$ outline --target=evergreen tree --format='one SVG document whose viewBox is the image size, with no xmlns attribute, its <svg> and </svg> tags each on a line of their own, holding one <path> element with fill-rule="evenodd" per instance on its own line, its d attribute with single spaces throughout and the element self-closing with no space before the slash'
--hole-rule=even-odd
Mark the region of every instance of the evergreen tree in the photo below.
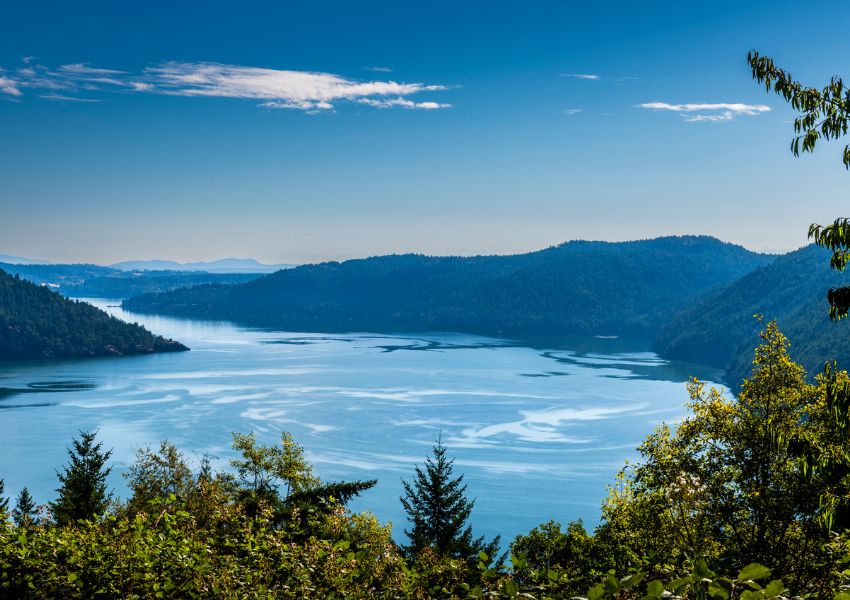
<svg viewBox="0 0 850 600">
<path fill-rule="evenodd" d="M 16 505 L 11 514 L 16 525 L 20 527 L 37 522 L 37 512 L 35 503 L 27 488 L 25 486 L 21 491 L 17 498 Z"/>
<path fill-rule="evenodd" d="M 8 513 L 8 498 L 4 497 L 5 489 L 5 483 L 3 479 L 0 479 L 0 513 Z"/>
<path fill-rule="evenodd" d="M 400 499 L 412 525 L 412 529 L 404 531 L 411 541 L 405 550 L 413 556 L 428 546 L 445 555 L 464 558 L 473 558 L 482 550 L 491 556 L 498 547 L 499 537 L 487 544 L 483 537 L 473 538 L 471 527 L 467 523 L 476 500 L 468 500 L 465 495 L 467 486 L 463 482 L 463 475 L 453 478 L 453 459 L 447 459 L 446 449 L 439 436 L 433 449 L 433 456 L 426 459 L 424 470 L 417 466 L 413 483 L 403 481 L 405 495 Z"/>
<path fill-rule="evenodd" d="M 112 453 L 111 449 L 105 452 L 101 451 L 102 443 L 95 443 L 96 432 L 80 432 L 80 439 L 72 439 L 73 448 L 69 448 L 70 463 L 65 467 L 63 473 L 56 472 L 61 484 L 57 491 L 60 497 L 50 505 L 56 522 L 61 525 L 72 523 L 81 519 L 90 519 L 105 512 L 111 497 L 107 490 L 106 480 L 112 468 L 105 466 Z"/>
</svg>

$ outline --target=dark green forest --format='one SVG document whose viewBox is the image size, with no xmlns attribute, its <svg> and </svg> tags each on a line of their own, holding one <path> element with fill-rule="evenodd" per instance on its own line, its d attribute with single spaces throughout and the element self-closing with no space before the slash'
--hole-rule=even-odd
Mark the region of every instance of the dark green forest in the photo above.
<svg viewBox="0 0 850 600">
<path fill-rule="evenodd" d="M 827 360 L 837 359 L 840 364 L 850 364 L 850 346 L 847 342 L 849 331 L 847 323 L 830 322 L 826 290 L 845 282 L 843 276 L 830 268 L 830 251 L 811 245 L 780 257 L 726 286 L 701 296 L 663 325 L 656 339 L 655 348 L 661 355 L 669 358 L 711 365 L 725 369 L 727 382 L 739 384 L 749 371 L 752 354 L 757 342 L 756 333 L 761 326 L 754 315 L 760 315 L 769 320 L 775 320 L 792 341 L 791 356 L 812 373 L 819 371 Z"/>
<path fill-rule="evenodd" d="M 178 342 L 154 335 L 139 325 L 125 323 L 86 303 L 68 299 L 46 288 L 21 279 L 0 270 L 0 359 L 9 360 L 103 356 L 189 350 Z"/>
<path fill-rule="evenodd" d="M 732 281 L 774 259 L 709 237 L 686 236 L 618 243 L 574 241 L 533 253 L 509 256 L 433 257 L 418 255 L 395 255 L 303 266 L 279 272 L 236 286 L 205 285 L 134 297 L 123 302 L 128 311 L 231 320 L 253 326 L 316 331 L 409 331 L 440 330 L 504 336 L 612 335 L 650 339 L 667 319 L 701 293 Z"/>
<path fill-rule="evenodd" d="M 127 271 L 95 265 L 79 264 L 58 264 L 28 265 L 0 263 L 0 269 L 39 285 L 47 285 L 66 296 L 73 297 L 112 298 L 124 298 L 145 293 L 163 292 L 182 287 L 207 283 L 216 283 L 229 284 L 246 282 L 256 278 L 259 274 L 241 273 L 217 273 L 174 271 Z"/>
</svg>

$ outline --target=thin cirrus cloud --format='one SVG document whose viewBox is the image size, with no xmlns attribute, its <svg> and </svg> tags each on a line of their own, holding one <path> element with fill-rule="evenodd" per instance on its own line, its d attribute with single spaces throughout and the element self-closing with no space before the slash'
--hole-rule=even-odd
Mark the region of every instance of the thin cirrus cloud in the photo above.
<svg viewBox="0 0 850 600">
<path fill-rule="evenodd" d="M 572 78 L 586 80 L 590 80 L 597 81 L 601 79 L 601 76 L 594 74 L 567 73 L 563 73 L 562 76 Z"/>
<path fill-rule="evenodd" d="M 98 103 L 102 101 L 100 99 L 92 98 L 81 98 L 77 97 L 65 96 L 60 94 L 52 93 L 44 94 L 39 96 L 40 98 L 53 101 L 69 102 L 92 103 Z"/>
<path fill-rule="evenodd" d="M 426 110 L 430 110 L 449 107 L 452 105 L 429 101 L 417 102 L 401 97 L 386 99 L 363 98 L 356 101 L 377 108 L 390 108 L 397 107 L 421 109 Z"/>
<path fill-rule="evenodd" d="M 679 113 L 686 122 L 721 122 L 730 121 L 739 116 L 754 116 L 772 110 L 768 105 L 753 105 L 741 103 L 698 103 L 672 104 L 661 102 L 651 102 L 637 105 L 640 108 L 667 111 Z"/>
<path fill-rule="evenodd" d="M 82 63 L 69 64 L 52 69 L 30 63 L 14 72 L 0 71 L 0 94 L 18 97 L 25 95 L 25 90 L 51 91 L 50 98 L 71 101 L 99 100 L 102 94 L 111 92 L 144 93 L 189 97 L 220 97 L 258 101 L 259 106 L 275 109 L 295 109 L 312 113 L 333 110 L 337 102 L 352 102 L 380 108 L 400 108 L 428 110 L 450 108 L 450 104 L 427 99 L 413 100 L 410 96 L 447 90 L 447 86 L 389 81 L 359 81 L 324 72 L 285 70 L 214 63 L 169 62 L 146 68 L 139 73 L 93 67 Z"/>
</svg>

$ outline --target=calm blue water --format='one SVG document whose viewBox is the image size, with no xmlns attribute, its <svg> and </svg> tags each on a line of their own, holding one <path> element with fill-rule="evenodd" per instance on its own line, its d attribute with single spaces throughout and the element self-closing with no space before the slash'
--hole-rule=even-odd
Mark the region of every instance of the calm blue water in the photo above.
<svg viewBox="0 0 850 600">
<path fill-rule="evenodd" d="M 335 335 L 248 330 L 231 325 L 128 314 L 106 300 L 91 301 L 122 319 L 141 322 L 152 331 L 185 342 L 193 351 L 175 354 L 37 363 L 0 363 L 0 387 L 27 392 L 0 398 L 0 473 L 10 497 L 26 484 L 39 503 L 52 499 L 57 485 L 55 470 L 66 461 L 66 446 L 80 429 L 97 428 L 106 447 L 114 449 L 111 485 L 120 496 L 126 489 L 122 475 L 137 448 L 168 438 L 194 458 L 211 452 L 223 468 L 233 455 L 229 447 L 231 432 L 255 432 L 263 442 L 274 443 L 286 429 L 304 446 L 319 475 L 326 479 L 379 479 L 377 487 L 365 493 L 351 508 L 372 510 L 383 521 L 392 521 L 398 540 L 406 523 L 399 501 L 402 478 L 411 478 L 414 465 L 422 462 L 440 433 L 477 502 L 473 517 L 474 530 L 489 535 L 502 534 L 506 540 L 548 519 L 596 524 L 606 487 L 643 438 L 659 423 L 684 416 L 685 380 L 691 374 L 711 379 L 712 373 L 696 366 L 670 363 L 635 345 L 608 339 L 584 339 L 536 348 L 490 338 L 452 334 L 399 335 L 355 334 Z"/>
</svg>

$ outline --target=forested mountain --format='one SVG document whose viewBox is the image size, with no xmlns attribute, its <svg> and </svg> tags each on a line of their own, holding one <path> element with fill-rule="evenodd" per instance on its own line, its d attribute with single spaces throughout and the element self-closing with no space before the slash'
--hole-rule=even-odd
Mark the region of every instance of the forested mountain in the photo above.
<svg viewBox="0 0 850 600">
<path fill-rule="evenodd" d="M 123 304 L 130 310 L 203 318 L 228 319 L 251 325 L 315 331 L 373 330 L 378 331 L 448 330 L 509 336 L 594 335 L 598 334 L 651 338 L 663 322 L 701 293 L 734 280 L 773 259 L 709 237 L 684 236 L 618 243 L 577 241 L 526 254 L 508 256 L 436 257 L 417 255 L 395 255 L 303 266 L 271 274 L 238 286 L 206 285 L 131 298 Z"/>
<path fill-rule="evenodd" d="M 138 354 L 187 350 L 182 344 L 152 334 L 139 325 L 125 323 L 86 303 L 70 300 L 48 289 L 20 279 L 0 270 L 0 360 L 28 359 Z"/>
<path fill-rule="evenodd" d="M 72 297 L 125 298 L 138 294 L 167 291 L 181 287 L 206 283 L 242 283 L 258 277 L 261 273 L 211 273 L 199 271 L 128 271 L 120 269 L 87 264 L 9 264 L 0 262 L 0 268 L 11 274 L 16 275 L 40 285 L 45 285 L 67 296 Z"/>
<path fill-rule="evenodd" d="M 749 374 L 753 351 L 758 341 L 759 324 L 753 315 L 760 314 L 767 320 L 777 320 L 779 326 L 792 342 L 791 355 L 811 373 L 820 371 L 827 359 L 837 359 L 844 368 L 850 366 L 850 325 L 845 321 L 831 322 L 828 315 L 829 306 L 825 295 L 829 288 L 848 283 L 847 277 L 829 269 L 830 251 L 814 246 L 808 246 L 782 256 L 723 288 L 709 292 L 690 304 L 662 327 L 656 339 L 655 348 L 664 357 L 707 364 L 725 368 L 727 382 L 739 382 Z"/>
</svg>

